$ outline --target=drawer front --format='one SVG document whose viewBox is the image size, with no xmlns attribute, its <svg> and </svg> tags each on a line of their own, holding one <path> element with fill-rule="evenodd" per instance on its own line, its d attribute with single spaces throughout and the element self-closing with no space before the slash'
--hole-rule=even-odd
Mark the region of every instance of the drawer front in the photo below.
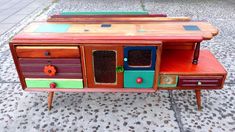
<svg viewBox="0 0 235 132">
<path fill-rule="evenodd" d="M 18 57 L 29 58 L 35 57 L 36 58 L 51 58 L 62 57 L 66 58 L 73 57 L 80 57 L 80 52 L 78 47 L 76 46 L 17 46 L 16 49 L 17 55 Z"/>
<path fill-rule="evenodd" d="M 151 88 L 153 87 L 154 77 L 154 70 L 125 70 L 124 73 L 124 88 Z"/>
<path fill-rule="evenodd" d="M 19 58 L 19 61 L 20 67 L 24 77 L 27 78 L 67 78 L 82 79 L 82 71 L 80 61 L 80 59 L 69 59 L 71 58 L 65 59 L 45 59 L 23 58 Z M 53 66 L 55 69 L 55 74 L 50 76 L 49 74 L 45 73 L 45 67 L 49 66 L 47 65 Z"/>
<path fill-rule="evenodd" d="M 160 87 L 176 87 L 177 85 L 178 80 L 178 76 L 176 75 L 161 75 L 159 76 L 158 85 Z"/>
<path fill-rule="evenodd" d="M 63 88 L 61 89 L 71 88 L 76 89 L 74 88 L 81 89 L 83 88 L 83 80 L 81 79 L 42 79 L 30 78 L 26 78 L 25 80 L 27 88 L 50 88 L 50 84 L 53 83 L 57 84 L 56 85 L 55 89 L 56 88 Z"/>
<path fill-rule="evenodd" d="M 178 86 L 183 87 L 220 87 L 222 84 L 223 76 L 207 76 L 209 77 L 203 76 L 194 76 L 196 77 L 192 76 L 179 76 L 179 81 Z"/>
</svg>

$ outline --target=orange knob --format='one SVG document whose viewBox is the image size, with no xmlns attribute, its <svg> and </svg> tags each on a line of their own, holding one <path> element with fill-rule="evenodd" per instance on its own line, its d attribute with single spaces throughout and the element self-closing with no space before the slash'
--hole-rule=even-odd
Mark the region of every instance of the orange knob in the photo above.
<svg viewBox="0 0 235 132">
<path fill-rule="evenodd" d="M 138 77 L 136 80 L 137 83 L 140 84 L 144 81 L 143 80 L 141 77 Z"/>
<path fill-rule="evenodd" d="M 48 65 L 44 67 L 44 73 L 49 76 L 55 76 L 56 72 L 56 70 L 55 66 L 49 65 Z"/>
</svg>

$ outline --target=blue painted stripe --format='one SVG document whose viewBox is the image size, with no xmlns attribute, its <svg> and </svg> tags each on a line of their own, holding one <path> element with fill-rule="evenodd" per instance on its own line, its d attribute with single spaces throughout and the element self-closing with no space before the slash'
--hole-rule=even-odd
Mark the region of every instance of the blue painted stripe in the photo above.
<svg viewBox="0 0 235 132">
<path fill-rule="evenodd" d="M 62 33 L 67 32 L 68 28 L 69 30 L 70 25 L 68 24 L 41 24 L 43 25 L 39 25 L 34 32 L 39 32 L 46 33 L 44 32 L 55 33 Z"/>
<path fill-rule="evenodd" d="M 183 26 L 186 31 L 199 31 L 200 30 L 198 26 L 194 25 L 185 25 Z"/>
</svg>

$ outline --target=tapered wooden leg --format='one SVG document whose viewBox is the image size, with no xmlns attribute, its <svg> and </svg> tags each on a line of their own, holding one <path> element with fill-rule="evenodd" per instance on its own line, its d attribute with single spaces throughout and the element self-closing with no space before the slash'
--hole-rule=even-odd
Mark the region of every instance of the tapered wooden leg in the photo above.
<svg viewBox="0 0 235 132">
<path fill-rule="evenodd" d="M 201 112 L 201 90 L 195 90 L 196 96 L 196 100 L 199 112 L 200 110 Z"/>
<path fill-rule="evenodd" d="M 198 64 L 198 60 L 200 51 L 200 43 L 196 43 L 196 47 L 194 51 L 194 55 L 193 62 L 191 63 L 195 64 Z"/>
<path fill-rule="evenodd" d="M 48 109 L 51 110 L 53 100 L 54 92 L 49 92 L 48 97 Z"/>
</svg>

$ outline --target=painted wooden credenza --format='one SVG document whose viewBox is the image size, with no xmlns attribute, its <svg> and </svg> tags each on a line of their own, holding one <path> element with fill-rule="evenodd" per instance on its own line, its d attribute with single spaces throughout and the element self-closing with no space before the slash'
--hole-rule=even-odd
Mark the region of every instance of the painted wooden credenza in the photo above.
<svg viewBox="0 0 235 132">
<path fill-rule="evenodd" d="M 206 50 L 200 49 L 200 43 L 204 40 L 209 40 L 218 34 L 218 30 L 209 23 L 204 21 L 192 21 L 187 17 L 169 17 L 159 14 L 138 14 L 97 14 L 93 15 L 79 14 L 66 15 L 61 14 L 52 16 L 46 21 L 38 21 L 30 24 L 13 38 L 10 43 L 10 47 L 22 87 L 26 91 L 41 91 L 49 92 L 48 99 L 48 106 L 51 110 L 53 96 L 54 92 L 156 92 L 159 90 L 195 90 L 198 108 L 201 109 L 201 102 L 200 91 L 205 89 L 210 90 L 220 89 L 223 87 L 227 72 L 210 51 Z"/>
</svg>

